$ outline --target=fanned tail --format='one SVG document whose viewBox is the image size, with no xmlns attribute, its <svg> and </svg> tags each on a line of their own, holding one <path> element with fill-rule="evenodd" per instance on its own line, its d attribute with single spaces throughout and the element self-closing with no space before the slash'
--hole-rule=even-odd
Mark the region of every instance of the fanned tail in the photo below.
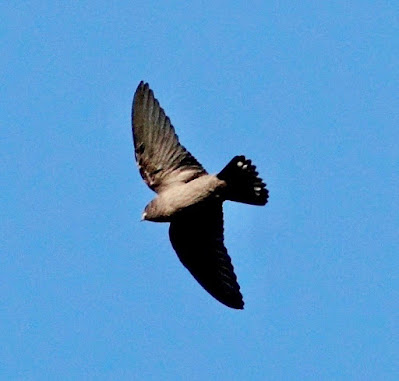
<svg viewBox="0 0 399 381">
<path fill-rule="evenodd" d="M 264 205 L 267 203 L 269 194 L 268 190 L 266 189 L 266 185 L 258 175 L 256 168 L 252 163 L 251 160 L 246 159 L 242 154 L 241 156 L 235 156 L 217 176 L 219 179 L 223 180 L 227 183 L 227 187 L 225 189 L 225 199 L 238 202 L 254 205 Z"/>
</svg>

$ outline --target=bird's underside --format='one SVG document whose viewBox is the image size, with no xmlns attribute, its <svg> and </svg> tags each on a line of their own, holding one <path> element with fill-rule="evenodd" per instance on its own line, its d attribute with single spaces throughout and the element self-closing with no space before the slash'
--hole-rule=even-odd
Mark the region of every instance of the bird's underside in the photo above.
<svg viewBox="0 0 399 381">
<path fill-rule="evenodd" d="M 147 206 L 143 215 L 145 219 L 157 221 L 156 217 L 168 211 L 167 219 L 159 219 L 159 221 L 170 221 L 169 235 L 172 245 L 180 260 L 198 282 L 215 298 L 227 306 L 237 309 L 242 309 L 244 304 L 240 289 L 230 258 L 224 245 L 224 236 L 222 202 L 226 199 L 257 205 L 265 205 L 269 194 L 251 162 L 242 156 L 237 156 L 216 176 L 210 176 L 196 159 L 181 145 L 170 120 L 160 106 L 148 84 L 141 82 L 136 91 L 133 102 L 132 115 L 132 125 L 135 154 L 141 175 L 149 187 L 159 195 Z M 185 205 L 179 209 L 174 205 Z"/>
</svg>

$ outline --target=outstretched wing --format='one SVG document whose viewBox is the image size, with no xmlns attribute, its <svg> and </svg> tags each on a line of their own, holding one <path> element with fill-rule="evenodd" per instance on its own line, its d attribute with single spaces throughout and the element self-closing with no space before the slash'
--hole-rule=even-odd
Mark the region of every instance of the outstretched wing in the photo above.
<svg viewBox="0 0 399 381">
<path fill-rule="evenodd" d="M 134 96 L 132 110 L 132 124 L 133 138 L 135 149 L 135 154 L 141 176 L 150 188 L 159 193 L 162 189 L 175 182 L 187 182 L 194 178 L 207 173 L 201 165 L 180 143 L 170 120 L 165 114 L 158 101 L 147 83 L 140 82 Z"/>
<path fill-rule="evenodd" d="M 237 309 L 243 309 L 244 304 L 239 285 L 229 256 L 223 242 L 223 214 L 221 202 L 212 200 L 200 203 L 187 208 L 175 216 L 170 225 L 169 234 L 172 245 L 181 261 L 203 288 L 219 301 L 227 306 Z"/>
</svg>

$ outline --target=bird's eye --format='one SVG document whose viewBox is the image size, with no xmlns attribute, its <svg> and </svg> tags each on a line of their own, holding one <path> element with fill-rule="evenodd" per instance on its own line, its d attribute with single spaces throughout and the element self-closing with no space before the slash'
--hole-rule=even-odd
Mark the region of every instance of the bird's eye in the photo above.
<svg viewBox="0 0 399 381">
<path fill-rule="evenodd" d="M 143 153 L 145 148 L 144 143 L 142 143 L 135 149 L 137 150 L 135 150 L 137 154 L 141 154 Z"/>
</svg>

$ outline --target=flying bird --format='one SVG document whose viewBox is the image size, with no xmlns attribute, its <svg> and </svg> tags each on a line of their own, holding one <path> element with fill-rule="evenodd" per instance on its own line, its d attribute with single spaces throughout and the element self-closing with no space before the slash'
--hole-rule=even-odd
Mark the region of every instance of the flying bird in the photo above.
<svg viewBox="0 0 399 381">
<path fill-rule="evenodd" d="M 134 96 L 132 110 L 132 127 L 135 156 L 141 176 L 145 182 L 157 195 L 145 208 L 141 219 L 150 221 L 170 223 L 169 233 L 170 241 L 180 260 L 202 287 L 217 300 L 229 307 L 236 309 L 243 309 L 244 303 L 230 257 L 224 244 L 224 232 L 222 203 L 227 200 L 262 206 L 268 202 L 268 192 L 266 185 L 258 175 L 256 168 L 245 156 L 235 156 L 218 175 L 210 175 L 188 150 L 181 145 L 169 118 L 161 107 L 147 83 L 140 82 Z"/>
</svg>

